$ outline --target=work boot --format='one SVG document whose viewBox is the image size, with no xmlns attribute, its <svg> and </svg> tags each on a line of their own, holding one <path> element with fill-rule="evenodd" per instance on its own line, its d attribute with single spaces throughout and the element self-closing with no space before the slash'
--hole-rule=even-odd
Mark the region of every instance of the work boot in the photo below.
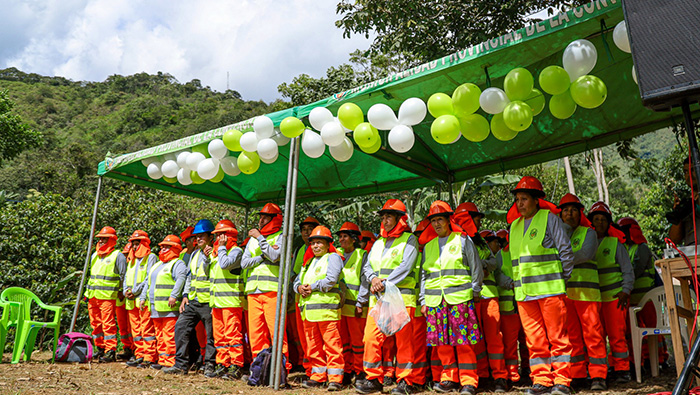
<svg viewBox="0 0 700 395">
<path fill-rule="evenodd" d="M 509 390 L 509 386 L 507 380 L 503 378 L 500 378 L 495 380 L 494 385 L 495 387 L 494 392 L 499 393 L 504 393 L 508 391 Z"/>
<path fill-rule="evenodd" d="M 154 363 L 150 365 L 150 368 L 155 370 L 159 370 L 163 369 L 163 366 L 159 364 L 155 363 Z"/>
<path fill-rule="evenodd" d="M 327 391 L 331 392 L 340 391 L 342 390 L 342 386 L 340 383 L 334 382 L 332 382 L 328 384 Z"/>
<path fill-rule="evenodd" d="M 208 376 L 206 376 L 206 372 L 205 375 L 206 377 L 213 378 L 217 377 L 221 377 L 228 372 L 228 367 L 227 367 L 222 364 L 217 364 L 219 365 L 216 365 L 214 370 L 213 373 Z"/>
<path fill-rule="evenodd" d="M 365 380 L 366 378 L 366 373 L 363 371 L 356 375 L 355 379 L 355 383 L 359 382 L 357 381 Z"/>
<path fill-rule="evenodd" d="M 212 363 L 206 363 L 204 370 L 204 373 L 205 377 L 212 378 L 217 377 L 217 366 Z"/>
<path fill-rule="evenodd" d="M 237 380 L 243 377 L 243 367 L 238 366 L 234 365 L 231 365 L 228 370 L 228 371 L 224 373 L 221 377 L 222 379 L 231 380 Z"/>
<path fill-rule="evenodd" d="M 391 386 L 395 384 L 396 384 L 396 380 L 393 377 L 389 376 L 385 376 L 383 381 L 383 385 L 386 386 Z"/>
<path fill-rule="evenodd" d="M 149 368 L 154 364 L 150 361 L 143 361 L 142 363 L 137 366 L 137 368 L 140 368 L 145 369 Z"/>
<path fill-rule="evenodd" d="M 553 395 L 571 395 L 571 391 L 569 387 L 564 385 L 559 384 L 555 384 L 551 389 L 550 393 Z"/>
<path fill-rule="evenodd" d="M 104 348 L 98 347 L 96 347 L 97 352 L 93 355 L 93 359 L 98 360 L 103 356 L 105 352 Z"/>
<path fill-rule="evenodd" d="M 359 385 L 356 381 L 356 392 L 363 394 L 368 394 L 376 392 L 382 392 L 383 388 L 382 382 L 381 384 L 378 379 L 374 379 L 370 380 L 365 379 L 360 382 Z"/>
<path fill-rule="evenodd" d="M 630 382 L 631 380 L 631 375 L 629 371 L 616 371 L 615 374 L 615 378 L 614 382 L 618 384 L 625 384 Z"/>
<path fill-rule="evenodd" d="M 111 351 L 106 351 L 102 357 L 100 357 L 99 362 L 102 363 L 111 363 L 116 361 L 116 351 L 114 350 L 109 350 Z"/>
<path fill-rule="evenodd" d="M 117 354 L 117 359 L 122 360 L 130 360 L 134 355 L 133 351 L 129 348 L 124 348 L 122 352 L 123 353 Z"/>
<path fill-rule="evenodd" d="M 400 395 L 408 395 L 417 393 L 418 391 L 413 385 L 407 384 L 405 380 L 401 380 L 398 384 L 393 390 L 392 388 L 391 394 Z"/>
<path fill-rule="evenodd" d="M 321 382 L 320 382 L 310 379 L 306 380 L 304 380 L 301 385 L 304 388 L 311 389 L 315 388 L 319 388 L 323 386 L 325 384 Z"/>
<path fill-rule="evenodd" d="M 466 385 L 461 389 L 460 394 L 465 395 L 476 395 L 477 392 L 476 387 L 475 387 L 471 385 Z"/>
<path fill-rule="evenodd" d="M 125 364 L 130 367 L 136 367 L 144 361 L 144 359 L 142 358 L 138 358 L 138 359 L 132 356 L 132 358 L 128 361 Z"/>
<path fill-rule="evenodd" d="M 457 392 L 460 388 L 460 387 L 459 383 L 445 380 L 446 381 L 441 381 L 441 382 L 434 385 L 433 388 L 436 392 L 440 393 L 444 393 Z"/>
<path fill-rule="evenodd" d="M 187 374 L 187 371 L 178 367 L 174 366 L 171 367 L 164 368 L 163 367 L 162 372 L 166 374 L 185 375 Z"/>
<path fill-rule="evenodd" d="M 602 391 L 607 390 L 607 385 L 605 379 L 601 378 L 593 378 L 591 384 L 591 388 L 590 386 L 591 391 Z"/>
<path fill-rule="evenodd" d="M 536 395 L 549 394 L 552 388 L 539 384 L 534 384 L 532 387 L 528 388 L 525 392 L 526 395 Z"/>
</svg>

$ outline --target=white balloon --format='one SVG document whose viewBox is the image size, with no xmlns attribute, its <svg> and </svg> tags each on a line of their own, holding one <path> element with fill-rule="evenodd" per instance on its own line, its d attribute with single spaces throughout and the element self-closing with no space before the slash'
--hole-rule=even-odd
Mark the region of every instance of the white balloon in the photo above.
<svg viewBox="0 0 700 395">
<path fill-rule="evenodd" d="M 301 147 L 303 151 L 308 157 L 313 158 L 317 158 L 323 155 L 325 151 L 325 145 L 323 140 L 320 135 L 308 129 L 304 131 L 302 138 Z"/>
<path fill-rule="evenodd" d="M 286 146 L 290 141 L 291 139 L 283 135 L 279 129 L 275 127 L 274 131 L 275 131 L 273 136 L 272 137 L 273 140 L 277 143 L 278 147 Z"/>
<path fill-rule="evenodd" d="M 260 158 L 262 160 L 274 161 L 273 158 L 276 158 L 278 154 L 278 147 L 276 142 L 270 138 L 266 138 L 259 141 L 257 148 L 257 151 Z M 270 162 L 264 162 L 267 163 L 272 163 Z"/>
<path fill-rule="evenodd" d="M 374 105 L 368 110 L 367 117 L 371 125 L 380 130 L 389 130 L 398 124 L 398 120 L 393 110 L 387 104 L 379 103 Z"/>
<path fill-rule="evenodd" d="M 157 157 L 149 157 L 141 160 L 141 164 L 142 163 L 144 167 L 148 167 L 150 164 L 155 162 L 159 160 L 158 159 Z"/>
<path fill-rule="evenodd" d="M 406 100 L 400 106 L 398 114 L 398 121 L 400 124 L 412 126 L 416 125 L 423 121 L 427 114 L 427 107 L 424 101 L 418 98 L 413 97 Z"/>
<path fill-rule="evenodd" d="M 622 51 L 627 53 L 631 53 L 631 50 L 627 30 L 626 23 L 624 20 L 617 24 L 613 32 L 613 40 L 616 46 Z"/>
<path fill-rule="evenodd" d="M 638 84 L 638 78 L 636 72 L 635 66 L 633 64 L 632 68 L 631 73 L 632 71 L 632 77 L 635 83 Z"/>
<path fill-rule="evenodd" d="M 260 161 L 267 164 L 271 164 L 275 162 L 278 158 L 278 154 L 277 154 L 273 157 L 268 159 L 260 157 Z"/>
<path fill-rule="evenodd" d="M 255 152 L 257 148 L 258 143 L 258 139 L 256 133 L 252 132 L 247 132 L 242 135 L 239 142 L 241 147 L 244 151 L 251 152 Z"/>
<path fill-rule="evenodd" d="M 213 178 L 217 175 L 219 168 L 219 160 L 212 158 L 207 158 L 198 164 L 197 172 L 200 177 L 206 180 L 209 180 Z"/>
<path fill-rule="evenodd" d="M 166 161 L 171 160 L 175 161 L 177 158 L 176 154 L 174 153 L 169 153 L 164 155 L 163 156 L 163 160 Z"/>
<path fill-rule="evenodd" d="M 340 162 L 344 162 L 348 160 L 352 157 L 354 149 L 352 142 L 349 138 L 345 137 L 343 142 L 339 145 L 330 147 L 329 150 L 333 158 Z"/>
<path fill-rule="evenodd" d="M 161 167 L 161 171 L 163 175 L 163 176 L 171 178 L 176 177 L 178 172 L 180 169 L 176 162 L 172 160 L 166 160 Z"/>
<path fill-rule="evenodd" d="M 191 170 L 187 164 L 187 159 L 191 153 L 188 151 L 184 151 L 180 153 L 179 153 L 176 160 L 177 164 L 179 167 L 187 170 Z"/>
<path fill-rule="evenodd" d="M 324 107 L 315 107 L 309 114 L 309 121 L 314 129 L 320 131 L 328 123 L 333 121 L 334 119 L 333 115 L 330 110 Z"/>
<path fill-rule="evenodd" d="M 192 184 L 193 182 L 190 176 L 190 170 L 183 168 L 182 168 L 178 171 L 177 175 L 177 179 L 180 184 L 186 186 Z"/>
<path fill-rule="evenodd" d="M 208 147 L 208 151 L 211 156 L 216 159 L 220 159 L 228 155 L 228 150 L 221 139 L 214 139 L 209 143 Z"/>
<path fill-rule="evenodd" d="M 202 161 L 206 159 L 206 158 L 202 153 L 198 152 L 193 152 L 189 154 L 186 160 L 187 164 L 187 168 L 188 168 L 193 171 L 197 170 L 198 166 Z"/>
<path fill-rule="evenodd" d="M 388 141 L 389 145 L 393 150 L 397 152 L 402 153 L 409 151 L 413 146 L 415 142 L 415 136 L 413 131 L 411 127 L 407 125 L 398 125 L 391 129 L 388 135 Z"/>
<path fill-rule="evenodd" d="M 338 121 L 328 122 L 322 129 L 321 132 L 321 137 L 324 143 L 332 147 L 337 146 L 343 143 L 345 139 L 345 130 Z"/>
<path fill-rule="evenodd" d="M 502 112 L 510 101 L 505 93 L 501 88 L 492 87 L 484 90 L 481 94 L 479 100 L 480 105 L 482 109 L 486 112 L 490 114 L 497 114 Z"/>
<path fill-rule="evenodd" d="M 253 123 L 253 127 L 255 134 L 259 140 L 266 138 L 270 138 L 274 133 L 274 126 L 273 122 L 269 117 L 265 116 L 260 116 L 255 118 Z"/>
<path fill-rule="evenodd" d="M 569 44 L 564 51 L 562 59 L 564 69 L 569 73 L 571 83 L 582 76 L 590 73 L 596 65 L 597 59 L 597 51 L 595 47 L 590 41 L 583 39 L 578 39 Z"/>
<path fill-rule="evenodd" d="M 148 165 L 147 169 L 147 173 L 150 178 L 154 179 L 158 179 L 162 178 L 163 175 L 161 169 L 160 163 L 156 162 L 153 162 Z"/>
<path fill-rule="evenodd" d="M 228 156 L 220 159 L 220 165 L 223 170 L 227 175 L 232 176 L 238 176 L 241 172 L 237 165 L 237 158 Z"/>
</svg>

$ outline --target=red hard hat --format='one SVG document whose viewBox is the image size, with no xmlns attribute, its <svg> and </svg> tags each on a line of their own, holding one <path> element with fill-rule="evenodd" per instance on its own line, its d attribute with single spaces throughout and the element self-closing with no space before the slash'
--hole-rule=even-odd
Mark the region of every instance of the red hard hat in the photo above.
<svg viewBox="0 0 700 395">
<path fill-rule="evenodd" d="M 381 210 L 377 212 L 378 214 L 389 213 L 393 213 L 402 216 L 406 214 L 406 207 L 403 202 L 398 199 L 389 199 L 384 205 Z"/>
<path fill-rule="evenodd" d="M 507 240 L 509 239 L 509 231 L 505 229 L 501 229 L 496 232 L 496 236 L 502 239 Z"/>
<path fill-rule="evenodd" d="M 341 227 L 336 233 L 338 234 L 342 232 L 344 232 L 358 236 L 362 235 L 361 234 L 360 228 L 354 223 L 350 222 L 344 222 Z"/>
<path fill-rule="evenodd" d="M 316 239 L 324 239 L 330 242 L 334 240 L 333 239 L 331 232 L 327 227 L 323 226 L 316 226 L 318 227 L 314 228 L 310 236 L 309 235 L 309 240 Z"/>
<path fill-rule="evenodd" d="M 225 219 L 220 221 L 215 225 L 215 229 L 211 232 L 214 233 L 237 232 L 237 230 L 234 223 L 231 220 Z"/>
<path fill-rule="evenodd" d="M 372 232 L 367 230 L 363 230 L 361 233 L 361 239 L 364 240 L 371 241 L 375 241 L 376 239 L 376 235 Z"/>
<path fill-rule="evenodd" d="M 430 220 L 432 217 L 439 216 L 444 216 L 449 217 L 454 213 L 449 204 L 445 202 L 440 200 L 435 200 L 430 206 L 429 212 L 426 219 Z"/>
<path fill-rule="evenodd" d="M 480 236 L 487 241 L 489 241 L 492 239 L 498 238 L 497 234 L 494 231 L 490 230 L 483 230 L 479 232 L 479 234 Z"/>
<path fill-rule="evenodd" d="M 541 183 L 537 178 L 530 176 L 524 176 L 518 183 L 515 188 L 510 193 L 515 194 L 518 192 L 525 192 L 530 193 L 533 197 L 538 198 L 543 198 L 546 196 Z"/>
<path fill-rule="evenodd" d="M 423 232 L 430 224 L 430 222 L 428 218 L 425 218 L 417 225 L 415 231 L 413 232 Z"/>
<path fill-rule="evenodd" d="M 189 226 L 181 233 L 180 234 L 180 238 L 182 241 L 186 241 L 189 238 L 193 236 L 193 232 L 194 228 L 193 226 Z"/>
<path fill-rule="evenodd" d="M 282 213 L 281 209 L 280 208 L 277 204 L 272 203 L 268 203 L 263 206 L 263 207 L 259 213 L 260 214 L 273 215 L 281 215 Z"/>
<path fill-rule="evenodd" d="M 130 237 L 127 241 L 142 240 L 150 240 L 147 233 L 144 231 L 140 230 L 136 230 Z"/>
<path fill-rule="evenodd" d="M 588 219 L 592 221 L 592 218 L 594 214 L 601 213 L 607 216 L 608 217 L 608 221 L 612 223 L 612 213 L 608 205 L 601 201 L 597 201 L 599 202 L 594 203 L 590 209 L 588 213 Z"/>
<path fill-rule="evenodd" d="M 624 217 L 620 219 L 617 222 L 619 226 L 630 226 L 634 225 L 639 226 L 638 222 L 633 218 L 631 217 Z"/>
<path fill-rule="evenodd" d="M 112 237 L 116 238 L 117 237 L 115 229 L 109 226 L 105 226 L 100 230 L 96 236 L 97 237 L 107 237 L 111 238 Z"/>
<path fill-rule="evenodd" d="M 465 210 L 469 212 L 473 219 L 476 216 L 485 217 L 485 214 L 479 211 L 477 207 L 474 203 L 470 202 L 466 202 L 462 204 L 464 205 L 461 210 Z"/>
<path fill-rule="evenodd" d="M 174 235 L 167 235 L 161 243 L 159 243 L 159 246 L 168 245 L 172 246 L 181 247 L 181 240 L 178 236 Z"/>
<path fill-rule="evenodd" d="M 460 203 L 456 208 L 454 213 L 457 214 L 463 213 L 465 212 L 469 212 L 469 207 L 468 203 Z"/>
<path fill-rule="evenodd" d="M 580 200 L 576 195 L 570 193 L 566 193 L 561 199 L 560 198 L 559 205 L 556 207 L 560 209 L 564 207 L 562 206 L 569 205 L 574 205 L 578 207 L 583 209 L 584 207 Z"/>
<path fill-rule="evenodd" d="M 309 216 L 300 223 L 299 226 L 300 230 L 304 225 L 312 225 L 315 227 L 319 225 L 320 225 L 319 221 L 314 218 Z"/>
</svg>

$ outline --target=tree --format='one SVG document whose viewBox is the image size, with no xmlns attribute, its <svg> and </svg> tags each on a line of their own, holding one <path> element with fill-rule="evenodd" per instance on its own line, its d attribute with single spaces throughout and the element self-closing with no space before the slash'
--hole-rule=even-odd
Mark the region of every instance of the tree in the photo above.
<svg viewBox="0 0 700 395">
<path fill-rule="evenodd" d="M 33 130 L 23 122 L 19 115 L 12 112 L 15 104 L 9 97 L 7 91 L 0 91 L 0 163 L 5 160 L 13 159 L 26 149 L 37 146 L 41 140 L 41 134 Z"/>
</svg>

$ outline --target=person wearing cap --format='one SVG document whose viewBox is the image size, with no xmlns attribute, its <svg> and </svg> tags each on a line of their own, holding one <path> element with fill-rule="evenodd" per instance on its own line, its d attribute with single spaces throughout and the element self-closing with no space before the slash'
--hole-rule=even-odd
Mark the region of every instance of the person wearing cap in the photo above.
<svg viewBox="0 0 700 395">
<path fill-rule="evenodd" d="M 413 317 L 416 306 L 416 296 L 415 292 L 416 282 L 413 272 L 418 254 L 416 238 L 411 233 L 406 221 L 406 207 L 399 199 L 389 199 L 378 213 L 381 217 L 381 229 L 380 236 L 373 245 L 367 261 L 363 268 L 363 273 L 370 283 L 370 308 L 376 304 L 378 294 L 384 291 L 384 281 L 394 283 L 401 292 L 409 317 Z M 382 346 L 386 337 L 380 330 L 372 317 L 368 317 L 365 328 L 365 347 L 362 364 L 367 378 L 356 384 L 356 391 L 364 394 L 382 391 Z M 407 325 L 395 334 L 397 350 L 396 359 L 396 369 L 398 385 L 391 391 L 395 394 L 409 394 L 417 391 L 413 384 L 413 334 L 411 325 Z"/>
<path fill-rule="evenodd" d="M 123 293 L 125 297 L 125 308 L 128 313 L 129 325 L 135 349 L 134 356 L 125 365 L 135 367 L 142 365 L 146 368 L 157 361 L 157 355 L 155 331 L 148 309 L 140 309 L 136 300 L 141 294 L 146 286 L 146 276 L 158 259 L 156 255 L 151 252 L 150 239 L 145 231 L 136 229 L 129 239 L 131 246 L 127 256 L 127 267 L 123 289 Z"/>
<path fill-rule="evenodd" d="M 139 306 L 142 311 L 150 311 L 150 315 L 154 328 L 157 341 L 157 351 L 158 355 L 157 364 L 151 364 L 150 368 L 157 369 L 172 367 L 175 363 L 176 348 L 175 337 L 175 329 L 184 287 L 188 273 L 187 265 L 179 257 L 182 249 L 180 237 L 173 235 L 167 235 L 159 245 L 160 249 L 158 259 L 148 271 L 145 288 L 139 295 L 140 302 Z"/>
<path fill-rule="evenodd" d="M 309 237 L 310 247 L 305 255 L 301 271 L 294 282 L 293 289 L 301 296 L 300 301 L 307 345 L 307 356 L 312 366 L 312 374 L 310 378 L 302 382 L 302 388 L 317 388 L 328 382 L 328 391 L 338 391 L 342 389 L 344 365 L 340 332 L 341 308 L 341 291 L 338 283 L 342 277 L 344 264 L 342 258 L 336 253 L 332 245 L 333 238 L 329 229 L 323 226 L 319 226 L 314 229 Z"/>
<path fill-rule="evenodd" d="M 178 319 L 175 328 L 175 336 L 176 348 L 175 365 L 163 370 L 166 374 L 186 374 L 188 369 L 189 361 L 188 349 L 191 335 L 199 322 L 203 322 L 205 328 L 207 339 L 204 361 L 205 366 L 204 375 L 210 378 L 215 377 L 216 350 L 214 344 L 211 308 L 209 304 L 210 298 L 210 285 L 211 255 L 213 251 L 214 235 L 213 236 L 214 226 L 208 219 L 202 219 L 196 223 L 193 233 L 196 238 L 198 247 L 191 256 L 188 266 L 190 271 L 187 277 Z"/>
<path fill-rule="evenodd" d="M 612 213 L 608 205 L 601 201 L 593 204 L 587 215 L 597 234 L 598 246 L 595 259 L 597 263 L 602 304 L 601 309 L 604 330 L 607 335 L 611 350 L 608 360 L 609 365 L 614 368 L 612 379 L 618 383 L 625 383 L 631 380 L 628 348 L 625 336 L 628 314 L 627 309 L 635 278 L 629 255 L 624 246 L 625 237 L 623 232 L 613 222 Z"/>
<path fill-rule="evenodd" d="M 601 298 L 599 283 L 598 266 L 595 260 L 598 244 L 596 234 L 583 214 L 584 207 L 577 196 L 567 192 L 559 201 L 560 216 L 570 237 L 574 260 L 574 266 L 571 277 L 567 283 L 567 329 L 573 350 L 571 364 L 572 387 L 576 389 L 584 389 L 587 383 L 587 377 L 591 378 L 590 389 L 594 391 L 607 390 L 606 380 L 607 374 L 606 344 L 603 334 L 603 329 L 600 318 Z"/>
<path fill-rule="evenodd" d="M 344 371 L 343 385 L 350 385 L 353 374 L 356 378 L 363 379 L 364 375 L 362 360 L 364 349 L 363 338 L 367 315 L 367 311 L 360 299 L 368 300 L 369 286 L 367 281 L 362 272 L 362 268 L 366 261 L 367 255 L 365 251 L 359 248 L 360 228 L 352 222 L 345 222 L 336 233 L 341 247 L 339 251 L 344 257 L 343 277 L 345 282 L 345 294 L 344 303 L 341 309 L 340 333 L 343 345 Z M 361 299 L 359 294 L 362 289 L 365 294 Z"/>
<path fill-rule="evenodd" d="M 181 252 L 179 258 L 188 265 L 191 254 L 195 251 L 196 245 L 196 240 L 193 234 L 194 226 L 189 226 L 180 234 L 180 238 L 185 245 L 185 247 Z"/>
<path fill-rule="evenodd" d="M 421 310 L 427 321 L 427 331 L 426 344 L 434 349 L 443 368 L 439 374 L 432 378 L 436 383 L 432 388 L 439 393 L 453 392 L 461 389 L 462 394 L 475 395 L 479 379 L 477 371 L 477 361 L 474 347 L 481 338 L 481 334 L 473 298 L 481 292 L 484 273 L 479 254 L 470 237 L 452 221 L 453 209 L 445 202 L 438 200 L 431 204 L 427 218 L 431 224 L 421 235 L 419 242 L 424 245 L 419 297 Z"/>
<path fill-rule="evenodd" d="M 368 230 L 363 230 L 361 231 L 360 242 L 360 248 L 361 248 L 367 252 L 369 252 L 370 251 L 372 246 L 376 240 L 376 235 L 372 232 Z"/>
<path fill-rule="evenodd" d="M 116 355 L 118 360 L 130 361 L 134 359 L 134 352 L 136 347 L 133 339 L 129 322 L 129 315 L 126 309 L 126 297 L 119 298 L 119 296 L 116 301 L 116 309 L 115 309 L 119 338 L 122 344 L 122 352 Z M 131 250 L 131 242 L 127 242 L 127 243 L 122 250 L 122 253 L 126 258 Z M 121 294 L 123 297 L 123 292 Z"/>
<path fill-rule="evenodd" d="M 524 176 L 512 191 L 516 200 L 506 216 L 511 224 L 510 235 L 510 248 L 515 286 L 515 296 L 530 355 L 529 361 L 533 385 L 526 391 L 528 395 L 537 395 L 551 392 L 555 395 L 569 395 L 571 378 L 570 365 L 572 348 L 566 329 L 566 282 L 571 275 L 573 268 L 573 254 L 570 241 L 560 218 L 556 215 L 559 211 L 555 205 L 545 200 L 545 194 L 541 183 L 536 177 Z"/>
<path fill-rule="evenodd" d="M 283 218 L 281 209 L 275 203 L 266 203 L 259 214 L 258 228 L 251 229 L 248 234 L 250 238 L 243 254 L 241 268 L 248 271 L 245 288 L 248 304 L 248 331 L 251 348 L 253 359 L 263 350 L 271 346 L 274 330 L 278 282 L 280 277 L 280 259 L 281 229 Z M 285 369 L 290 370 L 291 366 L 288 356 L 287 338 L 286 331 L 283 335 L 283 343 L 282 350 L 287 361 Z"/>
</svg>

